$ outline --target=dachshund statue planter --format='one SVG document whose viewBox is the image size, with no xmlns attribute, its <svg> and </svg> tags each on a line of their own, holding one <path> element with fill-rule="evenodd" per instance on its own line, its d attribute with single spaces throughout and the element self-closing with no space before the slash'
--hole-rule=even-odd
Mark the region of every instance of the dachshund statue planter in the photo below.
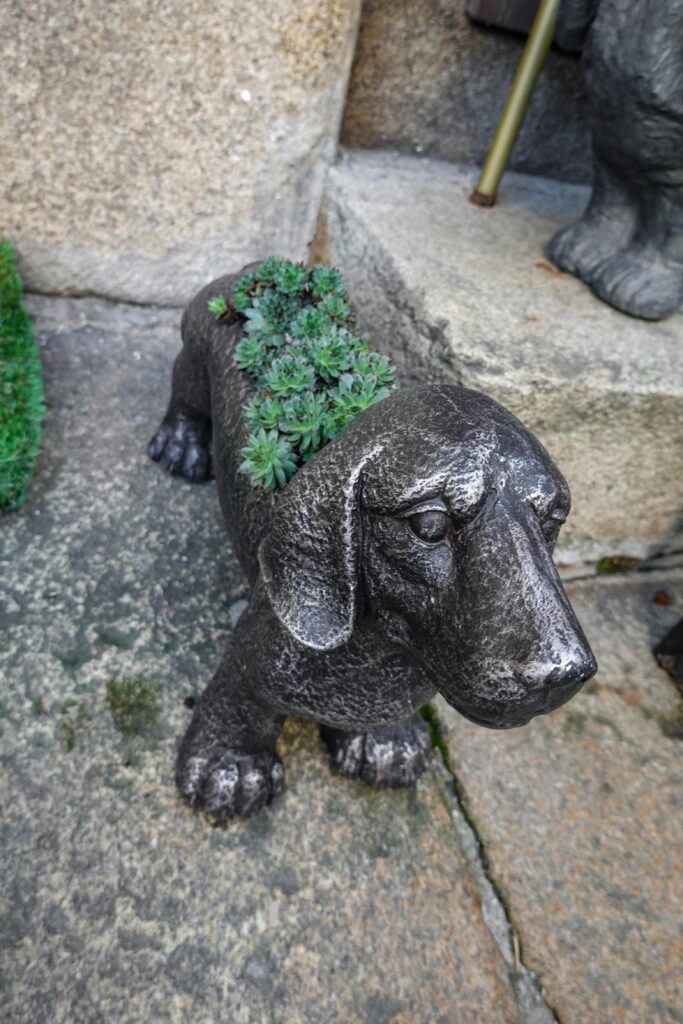
<svg viewBox="0 0 683 1024">
<path fill-rule="evenodd" d="M 319 721 L 336 770 L 375 786 L 406 786 L 414 783 L 428 762 L 431 742 L 417 710 L 437 692 L 468 719 L 493 729 L 519 726 L 567 701 L 596 670 L 595 661 L 553 565 L 551 550 L 570 508 L 568 486 L 544 449 L 514 416 L 482 394 L 453 385 L 427 385 L 381 394 L 295 472 L 283 487 L 271 489 L 249 475 L 249 410 L 254 408 L 255 377 L 237 364 L 259 332 L 244 333 L 262 314 L 235 309 L 239 281 L 258 279 L 257 270 L 220 279 L 201 291 L 182 317 L 183 348 L 174 366 L 172 399 L 148 453 L 170 472 L 198 481 L 214 473 L 228 531 L 251 587 L 250 605 L 238 622 L 218 670 L 199 701 L 177 757 L 177 783 L 184 799 L 218 819 L 253 814 L 284 789 L 284 770 L 275 743 L 286 714 Z M 341 384 L 329 393 L 338 401 Z"/>
<path fill-rule="evenodd" d="M 594 176 L 592 197 L 584 216 L 555 235 L 548 248 L 554 264 L 584 280 L 601 299 L 627 314 L 656 320 L 674 313 L 683 302 L 683 0 L 562 0 L 555 37 L 565 49 L 583 49 L 584 74 L 588 93 L 594 152 Z"/>
</svg>

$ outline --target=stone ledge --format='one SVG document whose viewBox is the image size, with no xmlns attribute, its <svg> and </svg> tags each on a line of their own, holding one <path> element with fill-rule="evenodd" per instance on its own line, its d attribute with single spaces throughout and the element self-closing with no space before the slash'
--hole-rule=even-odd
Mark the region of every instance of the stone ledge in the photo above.
<svg viewBox="0 0 683 1024">
<path fill-rule="evenodd" d="M 498 205 L 487 211 L 468 203 L 476 172 L 440 162 L 382 153 L 354 152 L 346 155 L 329 173 L 316 242 L 316 257 L 336 263 L 345 275 L 362 324 L 377 346 L 394 356 L 406 381 L 448 380 L 482 390 L 509 407 L 534 430 L 555 458 L 571 484 L 575 507 L 558 552 L 562 562 L 589 560 L 614 552 L 646 557 L 681 546 L 680 510 L 683 506 L 683 376 L 680 353 L 683 340 L 683 313 L 657 324 L 629 318 L 597 301 L 586 287 L 572 277 L 558 272 L 546 259 L 543 247 L 556 229 L 579 214 L 588 197 L 587 188 L 516 174 L 506 176 Z"/>
</svg>

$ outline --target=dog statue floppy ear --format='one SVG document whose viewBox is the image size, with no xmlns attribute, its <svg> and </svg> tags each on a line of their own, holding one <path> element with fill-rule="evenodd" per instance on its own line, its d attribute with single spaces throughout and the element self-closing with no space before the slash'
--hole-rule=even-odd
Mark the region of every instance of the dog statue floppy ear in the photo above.
<svg viewBox="0 0 683 1024">
<path fill-rule="evenodd" d="M 258 558 L 267 593 L 277 618 L 300 643 L 317 650 L 330 650 L 346 642 L 352 634 L 357 606 L 362 535 L 361 514 L 361 487 L 363 468 L 378 454 L 379 446 L 360 455 L 354 445 L 344 444 L 340 439 L 326 447 L 290 481 L 275 509 L 271 532 L 261 543 Z"/>
</svg>

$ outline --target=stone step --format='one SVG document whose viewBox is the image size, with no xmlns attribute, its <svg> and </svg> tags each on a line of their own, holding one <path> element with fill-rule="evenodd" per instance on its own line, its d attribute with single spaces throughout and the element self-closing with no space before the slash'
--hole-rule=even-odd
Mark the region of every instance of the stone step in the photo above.
<svg viewBox="0 0 683 1024">
<path fill-rule="evenodd" d="M 468 203 L 477 172 L 441 162 L 381 152 L 347 152 L 329 174 L 315 247 L 315 258 L 335 263 L 344 272 L 362 326 L 378 349 L 391 353 L 405 382 L 452 381 L 483 391 L 510 408 L 537 434 L 561 467 L 572 488 L 574 508 L 558 548 L 559 561 L 569 564 L 618 553 L 644 558 L 682 546 L 683 470 L 683 312 L 659 324 L 633 319 L 606 306 L 572 276 L 558 272 L 546 259 L 543 247 L 556 229 L 579 215 L 590 193 L 583 187 L 517 174 L 506 175 L 498 205 L 488 211 Z"/>
</svg>

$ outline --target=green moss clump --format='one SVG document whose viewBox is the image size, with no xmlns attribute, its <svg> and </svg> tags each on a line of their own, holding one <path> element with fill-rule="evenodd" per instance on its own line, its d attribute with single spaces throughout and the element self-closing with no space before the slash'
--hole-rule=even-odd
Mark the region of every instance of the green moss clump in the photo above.
<svg viewBox="0 0 683 1024">
<path fill-rule="evenodd" d="M 244 409 L 252 433 L 242 451 L 241 471 L 249 475 L 253 484 L 268 489 L 283 488 L 301 465 L 313 457 L 355 417 L 396 390 L 395 368 L 386 357 L 371 351 L 366 340 L 353 332 L 353 320 L 341 275 L 336 269 L 322 265 L 312 268 L 271 256 L 255 272 L 240 279 L 229 301 L 224 295 L 211 298 L 207 307 L 221 321 L 231 312 L 242 318 L 245 332 L 234 353 L 237 366 L 252 377 L 257 391 Z"/>
<path fill-rule="evenodd" d="M 442 724 L 435 707 L 432 704 L 428 703 L 420 708 L 419 713 L 425 723 L 429 734 L 433 749 L 438 750 L 441 755 L 445 767 L 452 775 L 452 769 L 450 759 L 450 755 L 445 737 L 444 736 Z"/>
<path fill-rule="evenodd" d="M 585 733 L 588 720 L 588 716 L 582 712 L 569 709 L 563 716 L 562 721 L 562 731 L 567 736 L 581 736 Z"/>
<path fill-rule="evenodd" d="M 68 699 L 62 703 L 59 709 L 60 718 L 59 729 L 65 749 L 70 753 L 74 750 L 79 734 L 89 721 L 89 715 L 86 702 L 78 702 L 72 699 Z"/>
<path fill-rule="evenodd" d="M 603 557 L 597 562 L 596 569 L 598 575 L 606 575 L 627 573 L 637 568 L 640 564 L 640 560 L 629 556 L 621 555 Z"/>
<path fill-rule="evenodd" d="M 22 305 L 22 286 L 16 267 L 14 252 L 9 242 L 0 240 L 0 508 L 10 510 L 19 509 L 26 500 L 30 480 L 38 455 L 44 407 L 40 360 L 31 325 Z"/>
<path fill-rule="evenodd" d="M 127 739 L 137 736 L 149 736 L 155 732 L 159 721 L 161 710 L 161 687 L 159 683 L 141 678 L 129 678 L 119 679 L 113 678 L 107 684 L 107 701 L 115 727 Z"/>
</svg>

